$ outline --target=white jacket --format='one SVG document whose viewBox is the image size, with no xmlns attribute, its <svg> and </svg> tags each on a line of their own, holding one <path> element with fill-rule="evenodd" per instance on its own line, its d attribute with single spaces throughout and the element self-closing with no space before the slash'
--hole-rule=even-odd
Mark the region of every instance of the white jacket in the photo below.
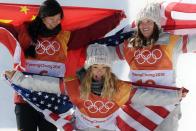
<svg viewBox="0 0 196 131">
<path fill-rule="evenodd" d="M 11 82 L 14 84 L 30 90 L 46 92 L 50 93 L 54 93 L 58 94 L 63 93 L 60 90 L 60 85 L 61 87 L 60 83 L 61 79 L 53 77 L 46 76 L 34 75 L 25 75 L 21 72 L 20 71 L 16 71 L 12 78 L 11 77 Z"/>
</svg>

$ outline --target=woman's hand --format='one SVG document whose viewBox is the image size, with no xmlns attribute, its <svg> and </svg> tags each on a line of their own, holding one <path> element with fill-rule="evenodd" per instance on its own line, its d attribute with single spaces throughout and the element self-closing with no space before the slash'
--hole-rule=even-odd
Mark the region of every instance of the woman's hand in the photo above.
<svg viewBox="0 0 196 131">
<path fill-rule="evenodd" d="M 6 72 L 5 70 L 5 74 L 9 80 L 10 79 L 11 79 L 16 71 L 12 70 L 13 71 L 8 70 Z"/>
<path fill-rule="evenodd" d="M 187 93 L 188 92 L 183 92 L 184 88 L 181 88 L 179 91 L 181 95 L 182 98 L 186 97 Z"/>
</svg>

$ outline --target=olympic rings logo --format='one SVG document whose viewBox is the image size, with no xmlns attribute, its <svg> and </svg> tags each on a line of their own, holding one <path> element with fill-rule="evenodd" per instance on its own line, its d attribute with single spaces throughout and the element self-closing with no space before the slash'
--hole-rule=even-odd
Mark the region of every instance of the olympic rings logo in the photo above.
<svg viewBox="0 0 196 131">
<path fill-rule="evenodd" d="M 91 113 L 97 113 L 98 112 L 103 114 L 108 112 L 108 111 L 114 107 L 114 103 L 110 101 L 109 101 L 105 103 L 102 101 L 97 101 L 93 103 L 91 100 L 85 100 L 84 103 L 84 107 Z"/>
<path fill-rule="evenodd" d="M 134 52 L 134 58 L 137 62 L 138 64 L 142 64 L 146 62 L 149 64 L 155 64 L 160 58 L 161 60 L 162 55 L 162 51 L 158 49 L 154 49 L 153 51 L 145 50 L 141 50 L 143 51 L 138 50 Z"/>
<path fill-rule="evenodd" d="M 35 49 L 36 53 L 38 54 L 42 54 L 46 53 L 48 55 L 53 55 L 58 51 L 60 50 L 60 44 L 56 41 L 51 41 L 53 42 L 46 40 L 41 42 L 39 41 L 38 41 L 36 46 Z"/>
</svg>

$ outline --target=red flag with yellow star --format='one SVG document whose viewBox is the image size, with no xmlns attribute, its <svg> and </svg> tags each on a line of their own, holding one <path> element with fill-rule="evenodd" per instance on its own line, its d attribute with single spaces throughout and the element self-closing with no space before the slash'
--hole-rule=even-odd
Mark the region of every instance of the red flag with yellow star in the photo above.
<svg viewBox="0 0 196 131">
<path fill-rule="evenodd" d="M 33 20 L 36 16 L 38 9 L 38 7 L 36 6 L 31 6 L 33 5 L 29 6 L 23 5 L 5 4 L 0 4 L 0 22 L 5 23 L 10 23 L 14 25 L 18 25 L 22 23 L 23 22 L 25 21 L 23 20 Z"/>
<path fill-rule="evenodd" d="M 84 62 L 85 58 L 85 47 L 88 45 L 89 41 L 92 41 L 104 36 L 107 33 L 117 26 L 120 22 L 125 16 L 124 12 L 120 10 L 108 9 L 93 8 L 85 7 L 78 7 L 62 6 L 64 13 L 64 20 L 63 18 L 62 25 L 63 29 L 71 32 L 71 36 L 68 45 L 68 49 L 69 49 L 68 53 L 69 57 L 67 59 L 67 63 L 69 63 L 69 65 L 67 65 L 67 73 L 70 74 L 75 74 L 75 70 L 82 66 Z M 12 32 L 12 27 L 6 25 L 12 25 L 16 26 L 21 24 L 25 21 L 29 21 L 34 20 L 38 12 L 39 6 L 40 5 L 32 5 L 16 4 L 12 4 L 0 3 L 0 26 L 6 27 L 7 29 L 13 33 L 14 33 L 14 29 Z"/>
<path fill-rule="evenodd" d="M 109 21 L 111 22 L 110 24 L 114 26 L 115 25 L 123 18 L 125 17 L 124 13 L 120 10 L 108 9 L 92 8 L 86 7 L 78 7 L 62 6 L 64 13 L 65 18 L 64 19 L 62 23 L 63 27 L 63 29 L 67 30 L 72 31 L 77 29 L 86 27 L 96 23 L 97 22 L 104 22 L 105 20 L 110 18 L 113 17 L 113 19 L 111 19 L 115 22 Z M 14 25 L 18 25 L 27 20 L 34 20 L 38 12 L 39 6 L 40 5 L 32 5 L 16 4 L 12 4 L 0 3 L 0 22 L 5 23 L 9 23 Z M 112 24 L 115 23 L 114 25 Z M 108 25 L 103 25 L 106 26 Z"/>
</svg>

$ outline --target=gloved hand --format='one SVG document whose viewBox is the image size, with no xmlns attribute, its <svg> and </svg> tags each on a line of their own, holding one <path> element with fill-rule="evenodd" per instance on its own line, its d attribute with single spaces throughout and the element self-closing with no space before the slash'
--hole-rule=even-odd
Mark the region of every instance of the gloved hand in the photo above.
<svg viewBox="0 0 196 131">
<path fill-rule="evenodd" d="M 11 79 L 16 71 L 14 70 L 10 71 L 12 70 L 8 70 L 4 72 L 4 73 L 8 79 Z"/>
</svg>

